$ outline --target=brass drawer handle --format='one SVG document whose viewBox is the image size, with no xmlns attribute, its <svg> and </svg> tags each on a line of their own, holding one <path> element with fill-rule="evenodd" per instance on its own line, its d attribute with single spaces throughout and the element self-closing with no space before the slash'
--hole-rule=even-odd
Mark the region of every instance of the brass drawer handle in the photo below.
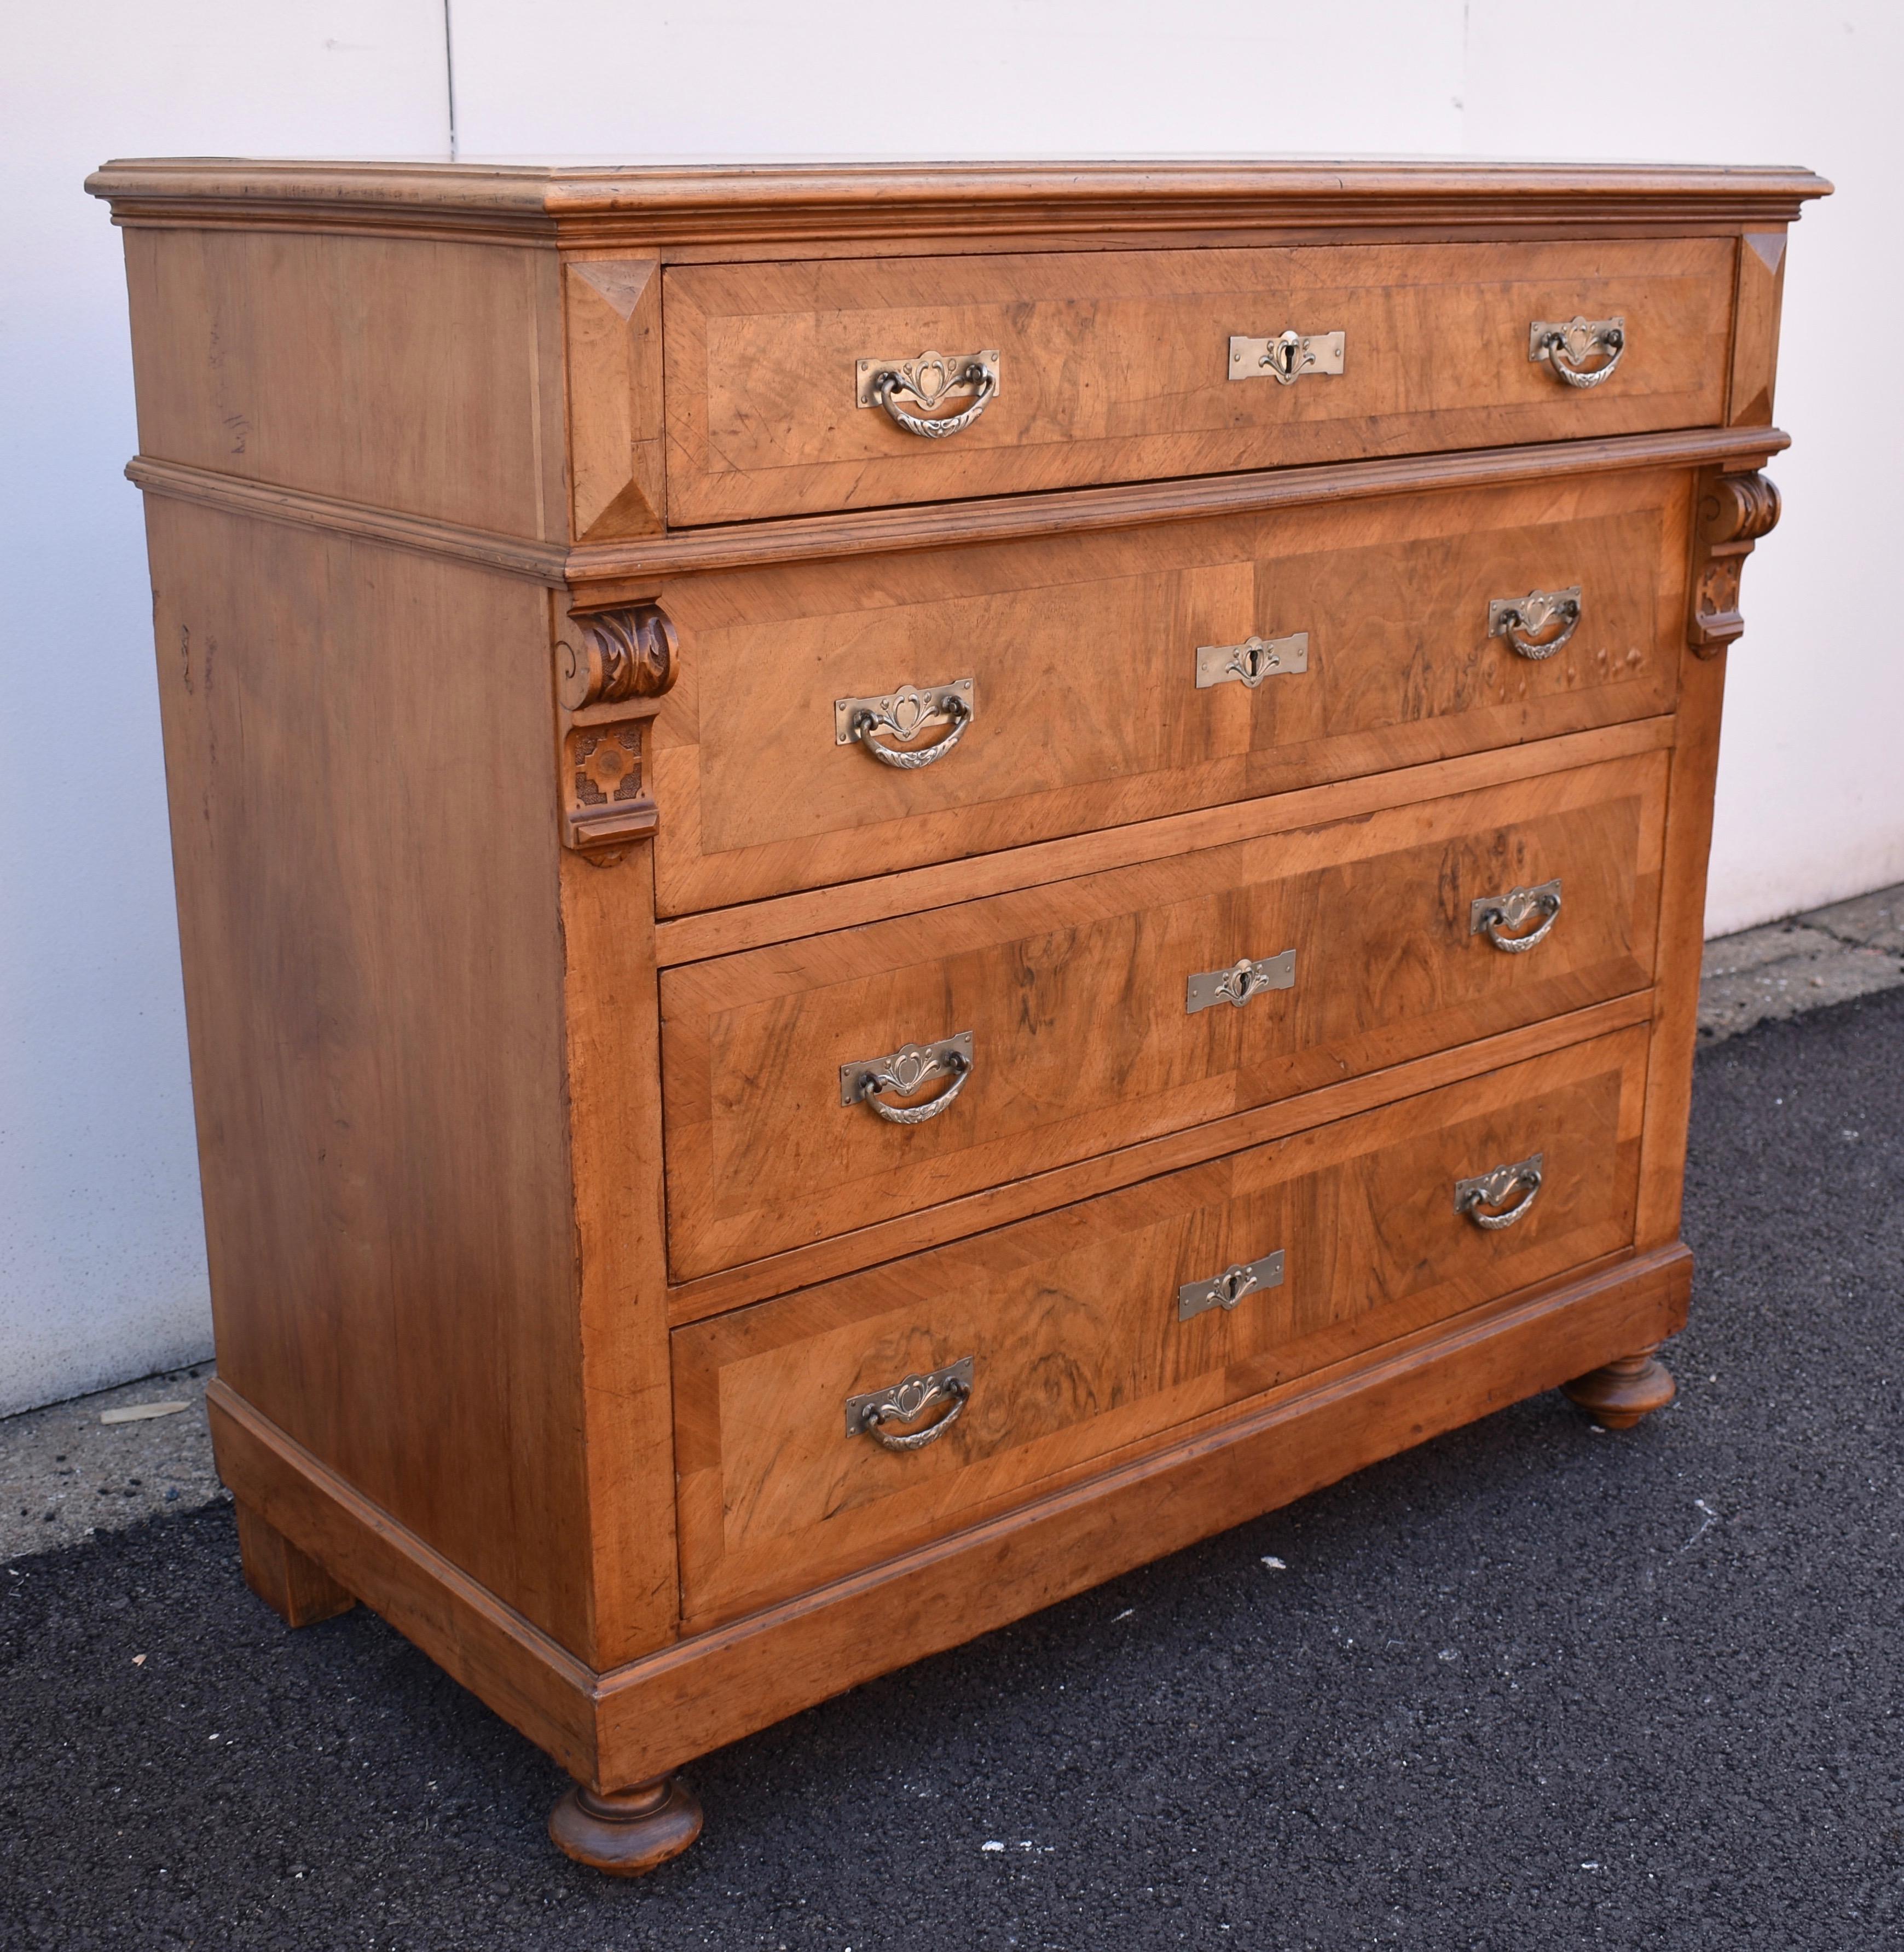
<svg viewBox="0 0 1904 1952">
<path fill-rule="evenodd" d="M 1484 932 L 1495 949 L 1512 954 L 1524 953 L 1546 938 L 1562 909 L 1562 881 L 1558 877 L 1537 886 L 1512 888 L 1505 895 L 1477 897 L 1471 906 L 1471 935 Z M 1544 918 L 1533 931 L 1523 934 L 1509 933 L 1524 928 L 1537 915 Z"/>
<path fill-rule="evenodd" d="M 857 404 L 860 408 L 879 407 L 903 430 L 922 438 L 939 440 L 957 434 L 973 424 L 999 391 L 1000 360 L 997 350 L 946 356 L 930 349 L 910 360 L 861 359 L 857 362 Z M 930 411 L 947 399 L 975 396 L 972 405 L 958 414 L 939 418 L 924 418 L 908 412 L 897 403 L 902 395 Z"/>
<path fill-rule="evenodd" d="M 871 755 L 883 765 L 902 770 L 915 770 L 937 762 L 955 747 L 971 722 L 975 712 L 975 680 L 968 677 L 946 684 L 920 687 L 905 686 L 889 696 L 839 699 L 834 702 L 836 746 L 858 742 Z M 951 729 L 932 746 L 914 751 L 899 751 L 878 743 L 875 735 L 883 732 L 908 745 L 929 725 L 949 724 Z"/>
<path fill-rule="evenodd" d="M 1308 637 L 1305 631 L 1279 638 L 1267 640 L 1253 634 L 1240 644 L 1199 646 L 1196 652 L 1195 688 L 1207 689 L 1228 682 L 1239 682 L 1253 690 L 1272 675 L 1304 674 L 1308 669 Z"/>
<path fill-rule="evenodd" d="M 1284 1250 L 1278 1250 L 1251 1263 L 1235 1265 L 1211 1280 L 1183 1284 L 1178 1290 L 1177 1319 L 1184 1322 L 1215 1307 L 1232 1311 L 1246 1294 L 1282 1284 L 1284 1276 Z"/>
<path fill-rule="evenodd" d="M 968 1356 L 929 1374 L 910 1375 L 892 1387 L 848 1397 L 845 1403 L 846 1435 L 869 1434 L 887 1450 L 897 1452 L 918 1450 L 940 1438 L 958 1419 L 973 1393 L 975 1358 Z M 949 1401 L 951 1407 L 932 1425 L 908 1434 L 893 1434 L 883 1427 L 888 1422 L 912 1422 L 941 1401 Z"/>
<path fill-rule="evenodd" d="M 1340 376 L 1343 372 L 1346 333 L 1340 330 L 1306 336 L 1290 329 L 1274 337 L 1258 338 L 1233 335 L 1229 340 L 1228 379 L 1233 382 L 1269 376 L 1285 386 L 1308 374 Z"/>
<path fill-rule="evenodd" d="M 1518 1162 L 1502 1165 L 1477 1178 L 1457 1181 L 1455 1190 L 1455 1211 L 1466 1215 L 1485 1230 L 1496 1231 L 1512 1226 L 1527 1214 L 1542 1188 L 1544 1153 L 1537 1153 Z M 1506 1211 L 1489 1214 L 1480 1210 L 1484 1206 L 1499 1207 L 1521 1187 L 1527 1188 L 1523 1197 Z"/>
<path fill-rule="evenodd" d="M 1583 592 L 1580 585 L 1550 592 L 1534 590 L 1524 597 L 1493 600 L 1488 607 L 1488 637 L 1505 637 L 1517 654 L 1534 662 L 1551 656 L 1570 640 L 1580 621 Z M 1558 621 L 1563 626 L 1552 637 L 1540 636 Z"/>
<path fill-rule="evenodd" d="M 865 1103 L 887 1122 L 915 1126 L 938 1116 L 956 1100 L 974 1070 L 974 1034 L 968 1031 L 926 1046 L 909 1045 L 885 1056 L 851 1062 L 839 1067 L 842 1106 Z M 934 1077 L 951 1078 L 951 1087 L 925 1104 L 904 1109 L 886 1105 L 878 1094 L 889 1090 L 908 1097 Z"/>
<path fill-rule="evenodd" d="M 1194 1014 L 1224 1003 L 1239 1008 L 1266 990 L 1292 989 L 1295 981 L 1295 951 L 1293 947 L 1271 958 L 1255 960 L 1245 957 L 1228 969 L 1192 974 L 1187 980 L 1186 1014 Z"/>
<path fill-rule="evenodd" d="M 1623 317 L 1591 321 L 1577 315 L 1566 323 L 1536 321 L 1530 325 L 1529 361 L 1546 362 L 1564 384 L 1581 389 L 1597 386 L 1610 377 L 1618 367 L 1626 346 Z M 1603 365 L 1588 369 L 1582 363 L 1597 354 L 1609 355 Z"/>
</svg>

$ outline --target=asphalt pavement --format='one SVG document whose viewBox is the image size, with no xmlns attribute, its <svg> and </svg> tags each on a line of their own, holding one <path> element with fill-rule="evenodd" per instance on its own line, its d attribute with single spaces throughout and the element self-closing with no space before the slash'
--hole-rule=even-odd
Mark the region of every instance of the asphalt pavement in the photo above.
<svg viewBox="0 0 1904 1952">
<path fill-rule="evenodd" d="M 242 1588 L 229 1507 L 218 1503 L 12 1560 L 0 1572 L 0 1947 L 600 1950 L 921 1948 L 1368 1947 L 1859 1952 L 1904 1944 L 1903 1559 L 1904 990 L 1894 988 L 1734 1035 L 1701 1053 L 1685 1228 L 1699 1259 L 1691 1327 L 1671 1349 L 1680 1401 L 1630 1434 L 1602 1433 L 1555 1394 L 1534 1400 L 1018 1625 L 857 1691 L 704 1760 L 691 1773 L 708 1814 L 702 1842 L 652 1878 L 622 1885 L 569 1865 L 542 1834 L 561 1777 L 541 1756 L 364 1609 L 292 1634 Z"/>
</svg>

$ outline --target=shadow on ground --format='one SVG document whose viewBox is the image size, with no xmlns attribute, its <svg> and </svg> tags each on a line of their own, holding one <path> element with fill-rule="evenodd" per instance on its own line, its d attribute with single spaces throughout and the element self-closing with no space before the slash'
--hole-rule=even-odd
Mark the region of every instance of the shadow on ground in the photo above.
<svg viewBox="0 0 1904 1952">
<path fill-rule="evenodd" d="M 874 1684 L 707 1760 L 693 1772 L 709 1819 L 697 1849 L 643 1884 L 611 1884 L 555 1857 L 540 1829 L 561 1780 L 541 1756 L 364 1612 L 292 1635 L 242 1588 L 229 1509 L 218 1506 L 14 1563 L 0 1581 L 0 1944 L 23 1947 L 689 1948 L 1095 1947 L 1724 1948 L 1875 1948 L 1904 1933 L 1904 1744 L 1900 1744 L 1899 1306 L 1904 1278 L 1904 992 L 1894 990 L 1733 1038 L 1701 1057 L 1686 1231 L 1700 1259 L 1692 1328 L 1675 1347 L 1680 1402 L 1628 1436 L 1598 1434 L 1555 1396 L 1536 1400 L 1008 1630 Z"/>
</svg>

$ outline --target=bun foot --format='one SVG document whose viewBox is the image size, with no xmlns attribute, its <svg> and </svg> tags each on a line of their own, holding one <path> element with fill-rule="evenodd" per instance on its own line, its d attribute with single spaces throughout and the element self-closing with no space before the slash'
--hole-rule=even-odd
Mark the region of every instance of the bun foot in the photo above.
<svg viewBox="0 0 1904 1952">
<path fill-rule="evenodd" d="M 704 1815 L 697 1799 L 681 1777 L 671 1776 L 605 1794 L 577 1785 L 564 1794 L 552 1810 L 548 1827 L 551 1838 L 561 1851 L 581 1863 L 611 1875 L 632 1877 L 646 1875 L 686 1850 L 701 1834 Z"/>
<path fill-rule="evenodd" d="M 1609 1429 L 1630 1428 L 1649 1414 L 1666 1406 L 1676 1397 L 1677 1385 L 1671 1372 L 1651 1349 L 1616 1360 L 1562 1385 L 1565 1396 Z"/>
</svg>

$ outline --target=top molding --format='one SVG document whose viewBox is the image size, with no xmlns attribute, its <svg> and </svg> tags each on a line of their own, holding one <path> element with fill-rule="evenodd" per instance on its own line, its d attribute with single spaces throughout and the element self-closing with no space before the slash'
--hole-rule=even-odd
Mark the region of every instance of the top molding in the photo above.
<svg viewBox="0 0 1904 1952">
<path fill-rule="evenodd" d="M 1577 225 L 1594 230 L 1693 227 L 1737 230 L 1787 224 L 1833 186 L 1803 168 L 1376 161 L 1331 163 L 1266 161 L 614 167 L 183 159 L 111 161 L 87 179 L 86 189 L 111 202 L 114 222 L 135 225 L 422 231 L 487 240 L 590 246 L 785 242 L 867 236 L 996 237 L 1080 231 L 1105 234 L 1474 229 Z"/>
</svg>

